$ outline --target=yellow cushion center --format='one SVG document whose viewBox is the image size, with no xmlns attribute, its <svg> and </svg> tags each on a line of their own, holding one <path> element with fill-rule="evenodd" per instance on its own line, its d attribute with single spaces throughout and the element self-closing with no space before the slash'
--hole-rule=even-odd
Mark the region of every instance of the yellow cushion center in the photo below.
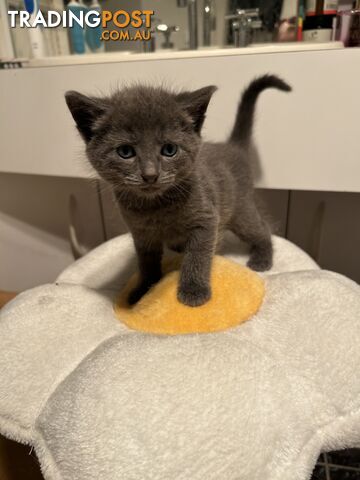
<svg viewBox="0 0 360 480">
<path fill-rule="evenodd" d="M 115 312 L 120 321 L 132 329 L 149 333 L 170 335 L 196 333 L 206 333 L 220 331 L 233 327 L 247 320 L 257 312 L 262 303 L 265 291 L 263 281 L 259 275 L 249 269 L 217 255 L 213 260 L 211 279 L 212 296 L 210 301 L 199 307 L 191 307 L 181 304 L 177 299 L 177 288 L 179 276 L 179 270 L 168 272 L 138 303 L 131 307 L 127 304 L 127 297 L 137 281 L 137 275 L 133 276 L 121 293 L 115 304 Z"/>
</svg>

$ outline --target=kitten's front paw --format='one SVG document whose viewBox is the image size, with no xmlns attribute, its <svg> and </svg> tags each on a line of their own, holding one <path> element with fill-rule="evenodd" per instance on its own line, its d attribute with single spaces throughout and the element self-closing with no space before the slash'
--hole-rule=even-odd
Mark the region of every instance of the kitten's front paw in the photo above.
<svg viewBox="0 0 360 480">
<path fill-rule="evenodd" d="M 271 269 L 273 262 L 273 250 L 271 242 L 264 242 L 261 244 L 253 246 L 250 252 L 250 257 L 247 263 L 248 267 L 255 271 L 260 272 L 266 271 Z"/>
<path fill-rule="evenodd" d="M 209 286 L 190 284 L 188 285 L 184 285 L 179 288 L 177 297 L 180 302 L 184 304 L 189 306 L 194 307 L 200 306 L 206 303 L 211 297 L 211 291 Z"/>
<path fill-rule="evenodd" d="M 252 254 L 247 264 L 247 266 L 253 270 L 259 272 L 270 270 L 272 266 L 272 258 L 270 257 L 262 256 L 258 254 L 254 254 L 253 256 Z"/>
<path fill-rule="evenodd" d="M 140 284 L 131 291 L 128 297 L 128 303 L 129 305 L 133 305 L 137 303 L 147 292 L 150 288 L 150 286 L 145 284 Z"/>
</svg>

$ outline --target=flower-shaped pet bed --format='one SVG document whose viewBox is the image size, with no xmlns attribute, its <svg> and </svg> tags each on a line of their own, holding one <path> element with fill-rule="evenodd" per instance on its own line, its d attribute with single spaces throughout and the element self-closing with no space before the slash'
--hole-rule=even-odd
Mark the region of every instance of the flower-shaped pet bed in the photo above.
<svg viewBox="0 0 360 480">
<path fill-rule="evenodd" d="M 125 312 L 119 293 L 137 268 L 131 237 L 124 235 L 102 245 L 65 270 L 56 282 L 24 292 L 2 310 L 0 316 L 0 430 L 4 435 L 35 447 L 46 480 L 308 480 L 320 451 L 360 445 L 360 286 L 340 275 L 320 270 L 306 254 L 284 239 L 274 237 L 274 269 L 260 277 L 242 268 L 243 288 L 227 296 L 226 311 L 239 308 L 234 296 L 257 294 L 257 300 L 239 320 L 210 333 L 166 334 L 163 330 L 154 334 L 133 330 L 147 328 Z M 248 256 L 230 236 L 223 252 L 224 257 L 244 265 Z M 223 321 L 224 313 L 219 307 L 211 322 Z M 220 268 L 227 268 L 227 260 L 219 258 Z M 174 301 L 174 294 L 162 286 Z"/>
</svg>

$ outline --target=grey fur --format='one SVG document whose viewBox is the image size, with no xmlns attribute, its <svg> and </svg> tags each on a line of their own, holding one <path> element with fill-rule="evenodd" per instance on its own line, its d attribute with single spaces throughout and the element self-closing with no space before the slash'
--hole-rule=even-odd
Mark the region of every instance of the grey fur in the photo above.
<svg viewBox="0 0 360 480">
<path fill-rule="evenodd" d="M 256 100 L 262 90 L 271 87 L 289 91 L 290 87 L 276 76 L 266 75 L 253 81 L 244 92 L 232 133 L 227 143 L 202 143 L 200 134 L 208 104 L 216 88 L 211 86 L 191 92 L 174 93 L 165 89 L 146 86 L 136 86 L 125 88 L 110 97 L 102 98 L 86 97 L 76 92 L 66 93 L 66 101 L 85 143 L 89 161 L 103 178 L 112 185 L 123 215 L 133 236 L 139 262 L 140 282 L 129 298 L 129 304 L 136 303 L 147 290 L 161 278 L 161 261 L 164 245 L 184 253 L 177 298 L 183 303 L 192 306 L 202 305 L 211 298 L 210 277 L 212 257 L 225 229 L 229 229 L 252 247 L 248 266 L 259 271 L 269 269 L 272 264 L 272 250 L 270 230 L 258 211 L 254 201 L 251 134 Z M 117 147 L 125 144 L 134 146 L 137 155 L 130 159 L 122 159 L 117 153 Z M 170 158 L 159 153 L 166 142 L 178 145 L 178 152 Z"/>
</svg>

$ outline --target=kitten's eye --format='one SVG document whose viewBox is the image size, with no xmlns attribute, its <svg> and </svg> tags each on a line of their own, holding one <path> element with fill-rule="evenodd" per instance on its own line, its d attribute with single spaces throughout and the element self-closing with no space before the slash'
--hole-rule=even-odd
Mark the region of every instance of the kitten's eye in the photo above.
<svg viewBox="0 0 360 480">
<path fill-rule="evenodd" d="M 116 150 L 119 156 L 125 159 L 128 159 L 134 157 L 136 154 L 135 149 L 130 145 L 125 144 L 120 146 Z"/>
<path fill-rule="evenodd" d="M 168 157 L 172 157 L 176 154 L 178 149 L 177 145 L 170 143 L 166 143 L 168 144 L 164 144 L 161 149 L 161 155 Z"/>
</svg>

